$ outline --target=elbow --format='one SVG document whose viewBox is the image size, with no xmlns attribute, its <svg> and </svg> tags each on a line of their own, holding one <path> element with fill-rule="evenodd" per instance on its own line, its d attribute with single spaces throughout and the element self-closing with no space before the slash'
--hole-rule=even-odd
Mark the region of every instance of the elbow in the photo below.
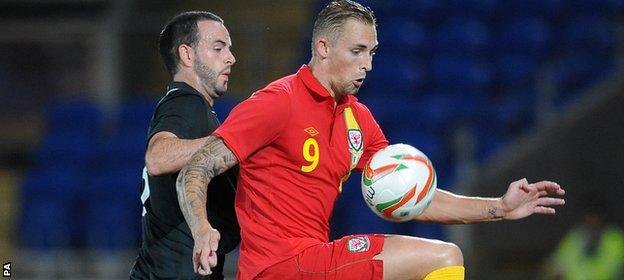
<svg viewBox="0 0 624 280">
<path fill-rule="evenodd" d="M 147 153 L 145 159 L 145 165 L 148 173 L 152 176 L 158 176 L 166 174 L 165 170 L 162 168 L 162 164 L 156 159 L 158 158 L 154 156 L 149 153 Z"/>
</svg>

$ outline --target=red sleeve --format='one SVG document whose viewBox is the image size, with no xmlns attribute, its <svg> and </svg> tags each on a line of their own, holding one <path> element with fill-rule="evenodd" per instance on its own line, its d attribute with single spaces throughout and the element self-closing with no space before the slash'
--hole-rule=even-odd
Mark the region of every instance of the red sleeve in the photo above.
<svg viewBox="0 0 624 280">
<path fill-rule="evenodd" d="M 357 120 L 361 128 L 364 135 L 364 152 L 355 169 L 361 171 L 368 160 L 378 151 L 388 146 L 388 142 L 380 127 L 375 120 L 370 111 L 366 106 L 361 103 L 355 103 L 353 107 L 357 107 Z"/>
<path fill-rule="evenodd" d="M 236 106 L 230 113 L 225 122 L 212 134 L 221 138 L 237 158 L 239 162 L 245 161 L 249 155 L 266 146 L 277 138 L 286 125 L 286 120 L 290 120 L 290 114 L 291 108 L 289 98 L 286 92 L 273 90 L 264 89 L 255 93 L 250 97 Z"/>
</svg>

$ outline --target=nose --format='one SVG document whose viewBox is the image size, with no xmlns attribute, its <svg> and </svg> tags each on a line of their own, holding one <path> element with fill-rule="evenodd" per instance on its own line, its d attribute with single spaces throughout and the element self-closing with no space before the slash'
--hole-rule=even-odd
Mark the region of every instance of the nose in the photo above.
<svg viewBox="0 0 624 280">
<path fill-rule="evenodd" d="M 226 58 L 226 64 L 233 65 L 236 61 L 236 59 L 234 55 L 231 51 L 232 50 L 228 50 L 228 56 Z"/>
<path fill-rule="evenodd" d="M 364 58 L 364 61 L 361 68 L 362 70 L 367 71 L 367 72 L 372 70 L 372 55 L 369 55 Z"/>
</svg>

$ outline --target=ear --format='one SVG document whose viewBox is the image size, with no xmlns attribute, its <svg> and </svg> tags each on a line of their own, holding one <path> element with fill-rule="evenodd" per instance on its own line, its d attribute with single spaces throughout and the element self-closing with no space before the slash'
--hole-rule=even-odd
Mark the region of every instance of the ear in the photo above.
<svg viewBox="0 0 624 280">
<path fill-rule="evenodd" d="M 178 48 L 178 53 L 181 65 L 187 67 L 192 67 L 195 59 L 194 54 L 195 56 L 195 54 L 193 50 L 190 46 L 185 44 L 181 44 Z"/>
<path fill-rule="evenodd" d="M 321 37 L 319 38 L 318 38 L 314 45 L 315 51 L 318 56 L 318 57 L 322 59 L 327 58 L 329 51 L 329 40 L 325 37 Z"/>
</svg>

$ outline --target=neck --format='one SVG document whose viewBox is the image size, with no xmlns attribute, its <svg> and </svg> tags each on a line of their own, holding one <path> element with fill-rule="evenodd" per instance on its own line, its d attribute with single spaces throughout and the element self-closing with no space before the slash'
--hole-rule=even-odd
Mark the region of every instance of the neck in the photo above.
<svg viewBox="0 0 624 280">
<path fill-rule="evenodd" d="M 313 75 L 319 82 L 330 94 L 335 100 L 335 105 L 342 98 L 343 94 L 334 91 L 331 86 L 330 79 L 330 75 L 328 75 L 329 71 L 324 68 L 322 63 L 320 63 L 313 57 L 308 64 L 310 68 Z"/>
<path fill-rule="evenodd" d="M 183 71 L 180 71 L 174 75 L 173 80 L 175 82 L 183 82 L 189 85 L 199 92 L 206 100 L 212 107 L 214 103 L 214 99 L 209 93 L 201 84 L 196 76 L 187 74 Z"/>
</svg>

